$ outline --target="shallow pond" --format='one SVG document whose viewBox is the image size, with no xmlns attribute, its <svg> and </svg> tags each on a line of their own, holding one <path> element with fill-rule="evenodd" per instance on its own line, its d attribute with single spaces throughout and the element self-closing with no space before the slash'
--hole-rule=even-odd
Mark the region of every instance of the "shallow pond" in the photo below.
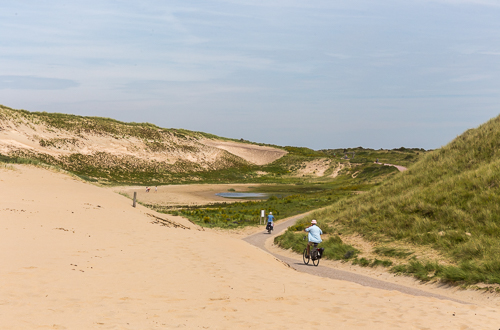
<svg viewBox="0 0 500 330">
<path fill-rule="evenodd" d="M 254 198 L 265 199 L 269 197 L 268 194 L 262 193 L 249 193 L 241 192 L 243 193 L 235 192 L 224 192 L 222 193 L 216 193 L 215 195 L 226 198 Z"/>
</svg>

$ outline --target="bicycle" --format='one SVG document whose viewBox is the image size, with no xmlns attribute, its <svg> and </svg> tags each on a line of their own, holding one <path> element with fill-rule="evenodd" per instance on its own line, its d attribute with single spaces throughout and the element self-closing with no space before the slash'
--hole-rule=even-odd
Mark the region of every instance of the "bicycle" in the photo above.
<svg viewBox="0 0 500 330">
<path fill-rule="evenodd" d="M 268 235 L 269 233 L 270 235 L 273 230 L 274 225 L 269 222 L 268 221 L 266 228 L 266 230 L 268 231 Z"/>
<path fill-rule="evenodd" d="M 303 255 L 303 260 L 306 265 L 309 264 L 310 260 L 312 260 L 314 266 L 318 266 L 324 250 L 324 248 L 317 248 L 317 247 L 319 243 L 314 243 L 314 247 L 311 250 L 311 252 L 309 256 L 307 254 L 307 246 L 304 250 Z"/>
</svg>

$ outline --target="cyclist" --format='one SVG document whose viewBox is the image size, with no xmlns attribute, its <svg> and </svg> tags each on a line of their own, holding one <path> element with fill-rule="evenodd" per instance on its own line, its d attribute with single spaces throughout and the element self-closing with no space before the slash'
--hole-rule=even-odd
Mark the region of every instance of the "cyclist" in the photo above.
<svg viewBox="0 0 500 330">
<path fill-rule="evenodd" d="M 275 219 L 273 215 L 272 216 L 272 212 L 269 212 L 268 218 L 267 221 L 266 229 L 271 229 L 272 231 L 274 224 L 274 219 Z"/>
<path fill-rule="evenodd" d="M 310 255 L 310 246 L 312 245 L 316 245 L 322 242 L 321 236 L 323 233 L 321 229 L 317 226 L 317 221 L 313 219 L 310 226 L 304 229 L 305 232 L 308 232 L 307 256 L 308 259 Z"/>
</svg>

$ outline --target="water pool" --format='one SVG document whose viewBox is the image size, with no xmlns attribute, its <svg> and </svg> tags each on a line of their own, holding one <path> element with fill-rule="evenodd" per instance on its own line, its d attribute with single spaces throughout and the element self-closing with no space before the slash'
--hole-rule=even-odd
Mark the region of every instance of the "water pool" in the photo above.
<svg viewBox="0 0 500 330">
<path fill-rule="evenodd" d="M 249 193 L 241 192 L 243 193 L 235 192 L 224 192 L 222 193 L 216 193 L 215 195 L 226 198 L 258 198 L 263 199 L 268 198 L 268 195 L 264 193 Z"/>
</svg>

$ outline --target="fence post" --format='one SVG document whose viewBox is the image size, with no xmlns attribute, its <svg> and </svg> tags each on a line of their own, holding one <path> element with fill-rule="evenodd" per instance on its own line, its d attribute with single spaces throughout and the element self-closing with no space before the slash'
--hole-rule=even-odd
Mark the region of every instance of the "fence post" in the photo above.
<svg viewBox="0 0 500 330">
<path fill-rule="evenodd" d="M 136 207 L 137 193 L 138 192 L 134 192 L 133 203 L 133 207 L 135 208 Z"/>
</svg>

